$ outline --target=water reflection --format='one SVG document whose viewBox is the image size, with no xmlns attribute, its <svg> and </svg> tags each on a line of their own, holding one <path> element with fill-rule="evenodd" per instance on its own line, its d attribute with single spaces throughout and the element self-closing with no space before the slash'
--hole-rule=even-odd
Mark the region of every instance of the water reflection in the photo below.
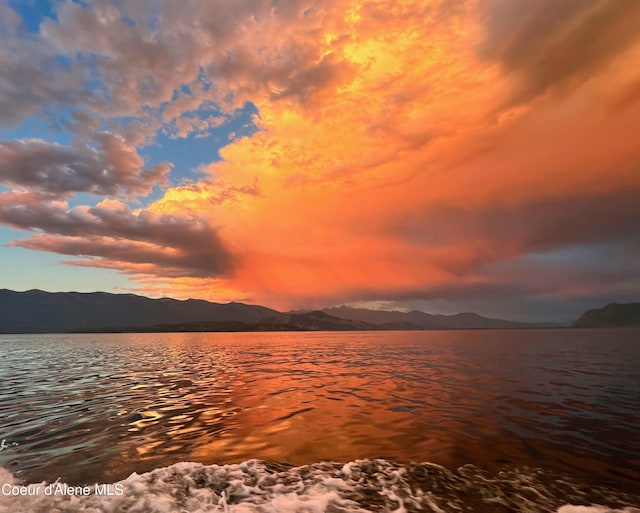
<svg viewBox="0 0 640 513">
<path fill-rule="evenodd" d="M 0 452 L 0 464 L 31 481 L 61 477 L 72 483 L 119 480 L 134 471 L 141 472 L 180 461 L 192 460 L 207 463 L 231 463 L 254 458 L 300 464 L 322 461 L 378 457 L 435 462 L 454 467 L 472 462 L 486 469 L 506 465 L 544 466 L 567 472 L 580 467 L 601 478 L 628 481 L 640 477 L 640 438 L 637 431 L 637 398 L 640 394 L 638 349 L 633 332 L 541 331 L 322 333 L 74 335 L 0 336 L 0 357 L 3 388 L 0 392 L 1 437 L 16 445 Z"/>
</svg>

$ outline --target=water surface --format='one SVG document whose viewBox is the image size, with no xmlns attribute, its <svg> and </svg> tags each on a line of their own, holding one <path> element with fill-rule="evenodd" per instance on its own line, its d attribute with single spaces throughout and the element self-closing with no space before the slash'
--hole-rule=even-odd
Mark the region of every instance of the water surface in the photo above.
<svg viewBox="0 0 640 513">
<path fill-rule="evenodd" d="M 524 468 L 543 469 L 575 477 L 583 482 L 636 492 L 640 481 L 640 331 L 629 330 L 566 330 L 555 330 L 171 334 L 39 335 L 0 335 L 0 439 L 4 440 L 0 454 L 0 465 L 27 483 L 60 479 L 72 484 L 119 481 L 130 474 L 186 461 L 213 464 L 237 463 L 253 459 L 305 466 L 323 461 L 347 462 L 367 457 L 399 462 L 430 462 L 454 469 L 469 463 L 490 473 Z"/>
</svg>

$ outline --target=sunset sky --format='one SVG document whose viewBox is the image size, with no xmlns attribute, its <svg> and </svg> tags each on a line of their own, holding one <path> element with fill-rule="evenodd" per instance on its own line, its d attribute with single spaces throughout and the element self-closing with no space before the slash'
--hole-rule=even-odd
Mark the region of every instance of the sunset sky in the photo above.
<svg viewBox="0 0 640 513">
<path fill-rule="evenodd" d="M 0 1 L 0 288 L 95 291 L 256 303 L 284 310 L 347 304 L 387 309 L 409 308 L 438 313 L 472 312 L 515 320 L 572 320 L 587 308 L 640 299 L 640 2 L 636 0 L 368 0 L 178 0 Z"/>
</svg>

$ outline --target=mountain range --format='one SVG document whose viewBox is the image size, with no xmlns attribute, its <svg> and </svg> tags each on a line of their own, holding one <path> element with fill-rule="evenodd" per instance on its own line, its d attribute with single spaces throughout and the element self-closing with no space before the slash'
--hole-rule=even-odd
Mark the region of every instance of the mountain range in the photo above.
<svg viewBox="0 0 640 513">
<path fill-rule="evenodd" d="M 168 298 L 152 299 L 131 294 L 59 292 L 53 293 L 36 290 L 18 292 L 2 289 L 0 293 L 0 333 L 47 333 L 81 331 L 96 331 L 127 330 L 127 328 L 145 329 L 160 324 L 173 324 L 203 321 L 238 321 L 252 323 L 267 317 L 278 315 L 278 311 L 261 306 L 233 303 L 223 304 L 191 299 L 182 301 Z"/>
<path fill-rule="evenodd" d="M 343 306 L 317 311 L 281 312 L 264 306 L 239 303 L 218 303 L 201 300 L 179 300 L 168 298 L 154 299 L 131 294 L 60 292 L 53 293 L 36 290 L 22 292 L 0 289 L 0 333 L 130 332 L 209 331 L 305 331 L 314 330 L 337 331 L 368 330 L 507 329 L 561 327 L 558 323 L 522 323 L 486 317 L 473 313 L 463 313 L 452 315 L 431 314 L 419 311 L 386 311 L 352 308 Z M 571 326 L 578 327 L 640 326 L 640 302 L 628 305 L 609 304 L 605 309 L 588 311 Z"/>
<path fill-rule="evenodd" d="M 418 326 L 405 323 L 372 324 L 356 320 L 343 319 L 329 315 L 321 311 L 308 311 L 310 312 L 287 313 L 265 318 L 257 322 L 250 323 L 239 321 L 208 321 L 173 324 L 162 324 L 140 329 L 134 328 L 126 331 L 163 332 L 222 332 L 275 331 L 337 331 L 378 330 L 422 329 Z"/>
<path fill-rule="evenodd" d="M 379 324 L 400 323 L 412 325 L 416 329 L 507 329 L 549 327 L 557 327 L 560 325 L 553 323 L 523 323 L 485 317 L 475 313 L 463 313 L 451 315 L 431 314 L 420 311 L 403 312 L 399 311 L 386 311 L 350 308 L 347 305 L 323 310 L 326 314 L 345 319 L 356 320 L 372 324 Z"/>
</svg>

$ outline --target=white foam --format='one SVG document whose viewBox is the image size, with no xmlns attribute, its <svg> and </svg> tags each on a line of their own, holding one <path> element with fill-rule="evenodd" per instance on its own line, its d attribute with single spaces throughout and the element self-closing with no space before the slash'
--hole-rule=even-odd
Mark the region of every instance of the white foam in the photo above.
<svg viewBox="0 0 640 513">
<path fill-rule="evenodd" d="M 618 498 L 614 504 L 628 504 L 627 508 L 617 509 L 594 505 L 589 506 L 565 505 L 556 510 L 558 503 L 572 500 L 559 489 L 549 487 L 547 480 L 535 481 L 536 473 L 527 471 L 500 473 L 493 478 L 469 465 L 455 471 L 429 463 L 404 465 L 381 460 L 360 460 L 344 464 L 322 463 L 292 468 L 252 460 L 238 464 L 218 466 L 184 462 L 142 474 L 133 474 L 123 480 L 108 486 L 70 487 L 63 482 L 23 484 L 8 471 L 0 467 L 0 513 L 329 513 L 395 513 L 473 511 L 473 504 L 469 500 L 481 501 L 484 505 L 501 504 L 513 512 L 552 511 L 559 513 L 640 513 L 639 509 L 632 507 L 636 502 Z"/>
<path fill-rule="evenodd" d="M 4 469 L 0 469 L 0 485 L 6 493 L 0 493 L 0 513 L 162 513 L 186 512 L 193 513 L 296 513 L 300 512 L 323 513 L 333 508 L 346 513 L 365 513 L 354 502 L 341 496 L 337 490 L 349 490 L 349 485 L 344 481 L 334 477 L 323 479 L 320 483 L 313 480 L 306 483 L 295 473 L 286 472 L 286 479 L 267 469 L 262 463 L 255 461 L 238 465 L 206 466 L 196 463 L 180 463 L 140 475 L 134 473 L 126 479 L 109 487 L 111 495 L 97 495 L 95 484 L 88 495 L 67 493 L 63 490 L 79 491 L 78 487 L 70 488 L 58 486 L 59 493 L 46 495 L 45 489 L 56 490 L 56 484 L 39 483 L 22 486 L 12 474 Z M 277 484 L 270 487 L 259 484 L 269 477 Z M 19 495 L 21 488 L 28 488 L 30 495 Z"/>
</svg>

